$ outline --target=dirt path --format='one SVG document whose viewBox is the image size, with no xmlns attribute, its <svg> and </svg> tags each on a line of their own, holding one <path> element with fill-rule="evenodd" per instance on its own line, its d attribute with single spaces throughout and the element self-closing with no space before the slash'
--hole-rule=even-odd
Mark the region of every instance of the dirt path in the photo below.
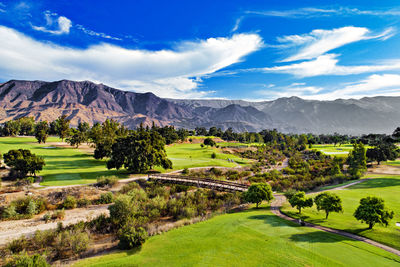
<svg viewBox="0 0 400 267">
<path fill-rule="evenodd" d="M 383 249 L 396 255 L 400 257 L 400 250 L 396 249 L 380 243 L 364 237 L 350 233 L 340 230 L 330 228 L 306 222 L 304 222 L 304 226 L 309 227 L 331 233 L 336 234 L 367 243 L 376 247 Z M 285 196 L 281 195 L 274 195 L 275 199 L 271 204 L 271 211 L 279 217 L 292 222 L 299 224 L 299 220 L 288 216 L 280 210 L 282 206 L 286 201 Z M 350 186 L 351 186 L 365 181 L 369 179 L 362 179 L 364 180 L 359 180 L 349 184 L 334 188 L 323 191 L 341 190 Z"/>
<path fill-rule="evenodd" d="M 42 220 L 43 214 L 38 215 L 31 219 L 18 220 L 2 221 L 0 223 L 0 245 L 3 245 L 7 243 L 11 240 L 19 237 L 22 235 L 32 235 L 35 231 L 40 230 L 45 230 L 52 229 L 56 228 L 59 221 L 54 221 L 46 223 Z M 80 221 L 86 221 L 89 219 L 94 218 L 102 214 L 109 215 L 108 208 L 108 204 L 104 205 L 99 205 L 91 206 L 87 208 L 79 208 L 65 211 L 65 218 L 61 221 L 64 226 L 76 223 Z"/>
</svg>

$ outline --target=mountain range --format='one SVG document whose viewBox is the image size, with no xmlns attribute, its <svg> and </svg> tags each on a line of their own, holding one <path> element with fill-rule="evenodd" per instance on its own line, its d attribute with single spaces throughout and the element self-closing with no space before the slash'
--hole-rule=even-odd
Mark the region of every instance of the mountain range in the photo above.
<svg viewBox="0 0 400 267">
<path fill-rule="evenodd" d="M 75 81 L 63 80 L 54 82 L 11 80 L 0 85 L 0 122 L 25 116 L 33 116 L 37 121 L 44 120 L 51 121 L 63 114 L 67 115 L 73 126 L 83 121 L 91 123 L 102 122 L 107 118 L 112 118 L 132 128 L 142 123 L 149 126 L 153 122 L 161 126 L 170 125 L 192 129 L 196 127 L 207 127 L 216 126 L 224 130 L 231 127 L 236 131 L 257 131 L 276 128 L 280 131 L 290 133 L 340 133 L 358 135 L 366 133 L 391 133 L 396 127 L 400 126 L 400 97 L 366 97 L 358 100 L 354 99 L 339 99 L 332 101 L 305 100 L 297 97 L 281 98 L 272 101 L 252 102 L 240 100 L 207 100 L 166 99 L 158 97 L 152 93 L 138 93 L 116 89 L 102 84 L 98 84 L 88 81 Z"/>
</svg>

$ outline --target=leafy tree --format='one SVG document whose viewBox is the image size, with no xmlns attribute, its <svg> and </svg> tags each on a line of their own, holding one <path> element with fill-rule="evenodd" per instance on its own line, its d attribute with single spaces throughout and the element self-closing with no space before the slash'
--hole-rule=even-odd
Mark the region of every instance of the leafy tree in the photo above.
<svg viewBox="0 0 400 267">
<path fill-rule="evenodd" d="M 179 128 L 176 132 L 178 136 L 180 141 L 184 142 L 189 135 L 189 131 L 185 129 L 181 128 L 180 130 Z"/>
<path fill-rule="evenodd" d="M 34 118 L 32 117 L 23 117 L 19 119 L 18 120 L 18 121 L 20 125 L 20 133 L 21 135 L 25 135 L 30 136 L 34 134 L 35 122 Z"/>
<path fill-rule="evenodd" d="M 11 150 L 4 154 L 4 163 L 11 167 L 16 174 L 16 176 L 21 178 L 26 177 L 28 173 L 29 173 L 35 176 L 38 171 L 42 170 L 45 163 L 43 158 L 32 154 L 30 150 L 18 149 L 20 150 Z"/>
<path fill-rule="evenodd" d="M 392 136 L 398 140 L 399 142 L 400 138 L 400 127 L 397 127 L 394 131 L 392 135 Z"/>
<path fill-rule="evenodd" d="M 382 224 L 386 226 L 388 225 L 390 220 L 394 217 L 394 212 L 389 210 L 385 207 L 384 200 L 380 198 L 372 196 L 365 197 L 360 200 L 360 204 L 353 215 L 356 219 L 366 223 L 369 225 L 369 229 L 372 229 L 375 224 L 378 223 Z"/>
<path fill-rule="evenodd" d="M 143 128 L 133 132 L 126 137 L 118 138 L 116 142 L 112 147 L 111 157 L 107 164 L 108 169 L 115 168 L 120 169 L 122 166 L 132 172 L 138 173 L 142 173 L 147 171 L 155 166 L 161 166 L 166 169 L 171 168 L 172 167 L 172 163 L 167 157 L 165 150 L 165 144 L 164 140 L 158 132 L 154 131 L 146 132 Z"/>
<path fill-rule="evenodd" d="M 140 227 L 136 228 L 132 226 L 128 225 L 126 225 L 118 231 L 119 244 L 118 244 L 121 249 L 129 249 L 140 246 L 145 242 L 148 237 L 148 233 L 147 232 L 144 228 Z"/>
<path fill-rule="evenodd" d="M 289 202 L 291 206 L 297 208 L 299 212 L 300 215 L 301 213 L 302 208 L 311 207 L 313 206 L 313 199 L 311 198 L 307 198 L 304 191 L 300 191 L 295 194 L 289 199 Z"/>
<path fill-rule="evenodd" d="M 359 178 L 363 175 L 361 174 L 367 170 L 366 165 L 366 151 L 364 145 L 360 142 L 358 143 L 353 144 L 353 149 L 349 154 L 348 158 L 347 159 L 347 164 L 349 165 L 348 170 L 349 174 L 353 177 Z"/>
<path fill-rule="evenodd" d="M 6 122 L 5 121 L 3 128 L 3 135 L 6 136 L 15 136 L 19 134 L 20 132 L 21 127 L 19 121 L 15 120 L 11 120 Z"/>
<path fill-rule="evenodd" d="M 197 136 L 206 136 L 207 134 L 207 129 L 204 127 L 196 127 L 195 130 Z"/>
<path fill-rule="evenodd" d="M 273 195 L 271 187 L 268 183 L 253 183 L 244 194 L 244 197 L 247 202 L 255 203 L 256 204 L 256 208 L 258 208 L 259 204 L 264 200 L 269 202 L 270 201 L 274 198 Z"/>
<path fill-rule="evenodd" d="M 70 144 L 71 146 L 75 146 L 77 148 L 83 143 L 86 141 L 87 141 L 87 133 L 82 131 L 78 129 L 71 128 L 71 130 L 70 137 L 66 139 L 66 142 Z"/>
<path fill-rule="evenodd" d="M 165 140 L 165 142 L 167 145 L 171 144 L 175 142 L 180 138 L 175 130 L 174 126 L 157 127 L 153 122 L 153 124 L 152 129 L 150 130 L 158 132 Z"/>
<path fill-rule="evenodd" d="M 318 194 L 315 198 L 314 201 L 317 207 L 318 211 L 321 210 L 325 211 L 326 215 L 326 220 L 328 217 L 330 212 L 343 212 L 342 202 L 339 196 L 335 194 L 327 192 L 326 192 Z"/>
<path fill-rule="evenodd" d="M 45 143 L 48 137 L 49 131 L 49 126 L 47 122 L 48 121 L 42 121 L 38 123 L 37 123 L 35 127 L 35 137 L 38 141 L 39 145 L 41 143 Z"/>
<path fill-rule="evenodd" d="M 233 133 L 233 129 L 232 128 L 228 128 L 224 133 L 222 136 L 222 140 L 223 139 L 227 141 L 234 141 L 236 137 L 234 131 Z"/>
<path fill-rule="evenodd" d="M 216 145 L 215 141 L 211 138 L 207 138 L 203 141 L 204 145 L 213 147 L 214 146 Z"/>
<path fill-rule="evenodd" d="M 70 126 L 70 120 L 67 119 L 67 115 L 63 115 L 61 116 L 55 120 L 55 129 L 58 136 L 64 141 L 64 140 L 69 134 L 70 129 L 69 124 Z"/>
<path fill-rule="evenodd" d="M 368 161 L 373 162 L 371 161 L 376 161 L 379 165 L 381 161 L 394 160 L 399 156 L 399 151 L 397 147 L 392 143 L 385 142 L 381 142 L 376 146 L 367 150 L 366 155 L 368 159 Z"/>
</svg>

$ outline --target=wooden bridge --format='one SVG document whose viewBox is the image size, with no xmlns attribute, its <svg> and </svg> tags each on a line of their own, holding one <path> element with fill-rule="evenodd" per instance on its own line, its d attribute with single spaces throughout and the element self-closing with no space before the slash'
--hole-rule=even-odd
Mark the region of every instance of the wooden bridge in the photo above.
<svg viewBox="0 0 400 267">
<path fill-rule="evenodd" d="M 204 178 L 185 176 L 178 175 L 158 174 L 148 174 L 148 180 L 153 180 L 157 181 L 189 185 L 198 187 L 203 188 L 207 188 L 216 190 L 220 191 L 237 192 L 242 192 L 247 191 L 249 186 L 247 185 L 234 182 L 225 181 L 217 180 L 209 178 Z"/>
</svg>

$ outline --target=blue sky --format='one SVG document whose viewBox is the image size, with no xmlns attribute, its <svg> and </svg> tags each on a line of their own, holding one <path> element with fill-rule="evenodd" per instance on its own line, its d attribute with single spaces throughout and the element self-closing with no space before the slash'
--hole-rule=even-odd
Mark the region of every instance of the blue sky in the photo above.
<svg viewBox="0 0 400 267">
<path fill-rule="evenodd" d="M 140 92 L 150 91 L 161 97 L 184 98 L 226 98 L 230 99 L 267 100 L 282 97 L 297 96 L 307 99 L 330 100 L 340 98 L 360 98 L 365 96 L 388 95 L 400 96 L 400 4 L 396 1 L 350 1 L 320 1 L 284 1 L 280 0 L 256 1 L 80 1 L 73 0 L 45 1 L 0 1 L 0 80 L 20 79 L 53 81 L 62 79 L 89 80 L 122 89 Z"/>
</svg>

